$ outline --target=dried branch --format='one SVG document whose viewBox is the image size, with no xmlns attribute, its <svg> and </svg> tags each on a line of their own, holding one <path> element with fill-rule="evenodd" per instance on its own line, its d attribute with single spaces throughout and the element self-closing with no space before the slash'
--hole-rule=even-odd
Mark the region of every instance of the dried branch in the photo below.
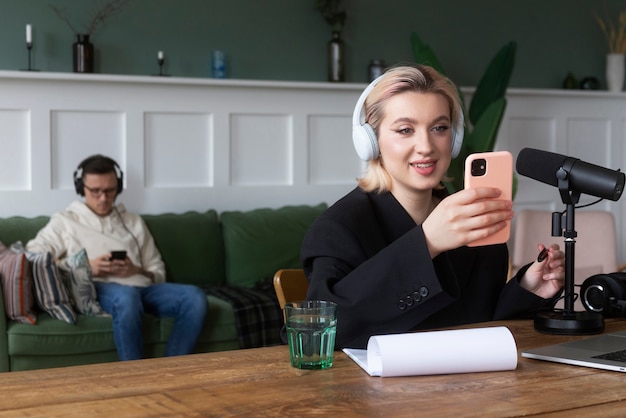
<svg viewBox="0 0 626 418">
<path fill-rule="evenodd" d="M 134 0 L 109 0 L 104 3 L 94 7 L 89 16 L 89 23 L 85 26 L 85 30 L 81 32 L 77 31 L 65 14 L 64 10 L 59 9 L 53 5 L 50 6 L 57 16 L 67 23 L 71 30 L 76 34 L 83 33 L 81 34 L 89 35 L 93 34 L 99 27 L 103 26 L 106 20 L 119 13 L 130 4 Z"/>
<path fill-rule="evenodd" d="M 67 24 L 73 32 L 77 34 L 78 33 L 67 17 L 64 15 L 62 11 L 55 6 L 54 5 L 50 5 L 50 6 L 57 16 Z"/>
<path fill-rule="evenodd" d="M 619 53 L 623 54 L 626 53 L 626 11 L 620 12 L 616 26 L 612 19 L 610 19 L 609 14 L 605 6 L 605 18 L 603 19 L 596 14 L 595 16 L 596 20 L 606 39 L 610 53 Z"/>
</svg>

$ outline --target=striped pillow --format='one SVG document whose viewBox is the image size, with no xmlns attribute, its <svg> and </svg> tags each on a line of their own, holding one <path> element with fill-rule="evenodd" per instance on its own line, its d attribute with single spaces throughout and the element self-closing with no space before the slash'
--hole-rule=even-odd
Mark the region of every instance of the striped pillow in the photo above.
<svg viewBox="0 0 626 418">
<path fill-rule="evenodd" d="M 67 290 L 64 283 L 62 274 L 57 265 L 52 259 L 51 253 L 27 253 L 27 257 L 31 263 L 32 273 L 35 286 L 35 294 L 37 302 L 41 309 L 45 311 L 53 317 L 71 324 L 76 324 L 76 314 L 71 305 Z"/>
<path fill-rule="evenodd" d="M 5 312 L 8 317 L 19 322 L 30 324 L 35 324 L 37 321 L 37 317 L 34 311 L 34 306 L 33 283 L 28 261 L 24 253 L 18 253 L 8 250 L 0 241 L 0 277 L 2 282 Z"/>
</svg>

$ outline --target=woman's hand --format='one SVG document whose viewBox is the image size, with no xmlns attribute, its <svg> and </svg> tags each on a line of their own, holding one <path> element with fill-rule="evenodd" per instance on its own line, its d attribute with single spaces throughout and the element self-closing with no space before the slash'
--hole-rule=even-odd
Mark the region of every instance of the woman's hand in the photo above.
<svg viewBox="0 0 626 418">
<path fill-rule="evenodd" d="M 535 260 L 525 273 L 520 282 L 521 287 L 543 298 L 550 298 L 555 296 L 564 286 L 565 269 L 565 256 L 557 244 L 553 244 L 548 248 L 543 245 L 538 246 L 539 251 L 547 249 L 547 257 L 541 261 Z"/>
<path fill-rule="evenodd" d="M 123 260 L 111 259 L 111 254 L 107 253 L 97 258 L 89 260 L 92 270 L 93 277 L 102 277 L 113 276 L 123 278 L 129 277 L 136 274 L 141 274 L 141 268 L 133 264 L 131 260 L 127 257 Z"/>
<path fill-rule="evenodd" d="M 501 193 L 500 189 L 487 187 L 480 187 L 460 191 L 443 199 L 424 221 L 422 225 L 431 257 L 434 257 L 442 252 L 463 246 L 478 239 L 487 237 L 501 230 L 506 227 L 506 221 L 510 221 L 513 217 L 512 202 L 508 200 L 502 200 L 498 199 Z"/>
</svg>

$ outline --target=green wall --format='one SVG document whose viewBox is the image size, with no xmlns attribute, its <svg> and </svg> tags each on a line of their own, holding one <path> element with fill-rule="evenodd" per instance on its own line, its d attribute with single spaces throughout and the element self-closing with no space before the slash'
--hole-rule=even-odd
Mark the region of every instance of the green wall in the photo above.
<svg viewBox="0 0 626 418">
<path fill-rule="evenodd" d="M 607 46 L 593 15 L 608 9 L 616 17 L 619 10 L 626 9 L 626 0 L 345 0 L 348 17 L 343 35 L 348 49 L 347 82 L 366 82 L 368 61 L 372 58 L 384 58 L 388 64 L 412 60 L 410 37 L 412 30 L 434 48 L 451 78 L 462 87 L 476 85 L 488 62 L 501 46 L 512 39 L 518 42 L 516 65 L 511 82 L 511 87 L 559 88 L 569 70 L 577 77 L 596 76 L 604 85 L 604 64 Z M 228 54 L 229 78 L 312 81 L 326 81 L 326 44 L 330 37 L 330 28 L 315 9 L 313 0 L 135 0 L 120 14 L 110 19 L 92 38 L 96 48 L 96 73 L 147 75 L 158 72 L 156 60 L 158 50 L 163 50 L 166 58 L 166 72 L 174 76 L 189 77 L 210 77 L 210 51 L 221 48 Z M 73 31 L 49 8 L 51 3 L 64 10 L 79 27 L 89 10 L 103 0 L 0 0 L 0 70 L 14 70 L 26 68 L 25 24 L 33 24 L 33 66 L 43 71 L 72 72 Z"/>
</svg>

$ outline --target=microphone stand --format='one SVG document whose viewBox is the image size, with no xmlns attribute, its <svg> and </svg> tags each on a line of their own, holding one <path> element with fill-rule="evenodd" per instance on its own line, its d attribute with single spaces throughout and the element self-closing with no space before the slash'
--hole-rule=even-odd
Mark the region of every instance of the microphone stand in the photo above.
<svg viewBox="0 0 626 418">
<path fill-rule="evenodd" d="M 558 211 L 552 214 L 552 236 L 564 236 L 565 246 L 565 272 L 564 295 L 564 309 L 541 313 L 536 316 L 534 320 L 535 329 L 545 333 L 565 335 L 590 334 L 596 334 L 604 331 L 604 320 L 601 314 L 594 312 L 581 311 L 577 312 L 574 310 L 575 292 L 574 288 L 575 278 L 575 239 L 577 235 L 575 228 L 575 205 L 579 202 L 580 192 L 570 190 L 569 181 L 569 172 L 576 159 L 568 158 L 556 174 L 558 181 L 558 187 L 563 202 L 566 206 L 566 226 L 563 231 L 561 215 Z"/>
</svg>

